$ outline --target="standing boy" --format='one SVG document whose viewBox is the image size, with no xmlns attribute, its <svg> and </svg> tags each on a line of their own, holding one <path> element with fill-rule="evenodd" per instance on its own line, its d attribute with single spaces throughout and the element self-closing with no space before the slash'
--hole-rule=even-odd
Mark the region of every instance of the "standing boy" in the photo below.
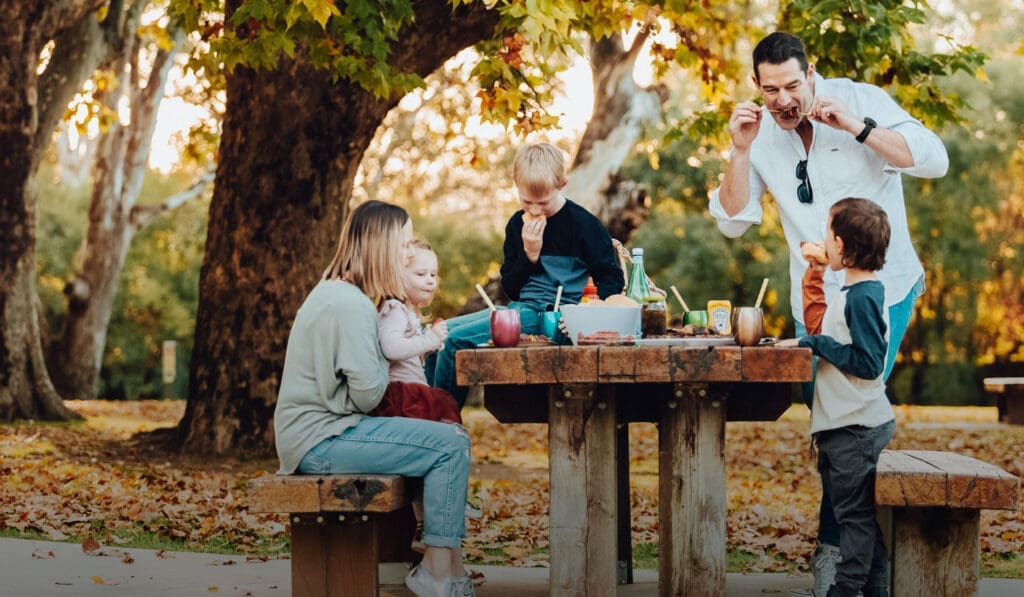
<svg viewBox="0 0 1024 597">
<path fill-rule="evenodd" d="M 836 203 L 830 210 L 824 248 L 829 270 L 845 270 L 845 284 L 825 309 L 820 334 L 782 341 L 777 345 L 809 347 L 819 359 L 811 413 L 811 432 L 818 449 L 818 466 L 824 487 L 830 492 L 832 508 L 840 530 L 839 556 L 834 580 L 827 592 L 827 597 L 887 597 L 888 560 L 876 514 L 874 498 L 875 476 L 879 455 L 895 433 L 894 413 L 885 393 L 884 372 L 889 332 L 884 289 L 875 272 L 882 268 L 890 238 L 890 226 L 885 212 L 879 205 L 865 199 L 847 198 Z M 805 291 L 804 297 L 821 297 L 822 293 Z M 814 305 L 804 304 L 807 313 L 815 312 Z M 805 276 L 806 282 L 815 276 Z"/>
<path fill-rule="evenodd" d="M 565 157 L 561 150 L 549 143 L 532 143 L 520 149 L 514 162 L 513 177 L 522 209 L 511 217 L 505 228 L 504 259 L 501 271 L 503 289 L 512 300 L 508 307 L 519 311 L 522 334 L 539 334 L 541 314 L 553 307 L 558 287 L 563 286 L 562 303 L 577 304 L 582 296 L 588 277 L 593 277 L 601 299 L 621 292 L 624 286 L 624 277 L 607 231 L 596 217 L 580 205 L 564 197 L 562 192 L 568 181 L 565 170 Z M 485 310 L 448 320 L 449 337 L 437 357 L 433 384 L 452 393 L 460 407 L 465 404 L 468 388 L 455 385 L 455 354 L 457 350 L 475 347 L 490 340 L 489 312 Z"/>
</svg>

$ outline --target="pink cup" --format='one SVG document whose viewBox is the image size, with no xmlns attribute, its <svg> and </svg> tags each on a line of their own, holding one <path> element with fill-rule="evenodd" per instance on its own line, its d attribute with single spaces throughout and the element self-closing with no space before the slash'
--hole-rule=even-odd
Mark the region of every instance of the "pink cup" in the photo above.
<svg viewBox="0 0 1024 597">
<path fill-rule="evenodd" d="M 491 338 L 495 346 L 500 347 L 512 347 L 518 345 L 520 337 L 521 325 L 518 311 L 514 309 L 500 309 L 491 311 L 490 318 L 490 326 Z"/>
</svg>

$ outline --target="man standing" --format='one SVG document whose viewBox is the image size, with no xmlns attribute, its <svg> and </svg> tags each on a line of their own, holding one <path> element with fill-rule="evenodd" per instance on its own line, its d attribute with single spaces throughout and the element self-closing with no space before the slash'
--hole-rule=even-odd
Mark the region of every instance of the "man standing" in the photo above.
<svg viewBox="0 0 1024 597">
<path fill-rule="evenodd" d="M 820 241 L 824 239 L 830 206 L 846 197 L 869 198 L 882 206 L 891 222 L 892 234 L 884 268 L 877 273 L 884 286 L 890 324 L 889 344 L 884 376 L 888 378 L 918 297 L 924 291 L 924 271 L 911 242 L 903 196 L 901 173 L 928 178 L 944 176 L 949 160 L 941 140 L 893 101 L 885 91 L 870 84 L 820 77 L 808 60 L 803 42 L 793 35 L 776 31 L 760 41 L 753 51 L 754 81 L 765 103 L 763 107 L 749 101 L 738 104 L 731 115 L 729 127 L 733 145 L 722 186 L 711 193 L 709 209 L 723 234 L 735 238 L 762 219 L 761 197 L 769 190 L 776 201 L 790 253 L 791 307 L 798 337 L 807 334 L 803 322 L 800 279 L 807 265 L 801 254 L 800 241 Z M 833 580 L 840 533 L 829 495 L 824 493 L 820 510 L 818 544 L 812 561 L 815 583 L 812 594 L 824 597 Z M 830 302 L 843 284 L 842 272 L 828 272 L 825 277 L 826 300 Z M 805 399 L 814 387 L 807 383 Z"/>
</svg>

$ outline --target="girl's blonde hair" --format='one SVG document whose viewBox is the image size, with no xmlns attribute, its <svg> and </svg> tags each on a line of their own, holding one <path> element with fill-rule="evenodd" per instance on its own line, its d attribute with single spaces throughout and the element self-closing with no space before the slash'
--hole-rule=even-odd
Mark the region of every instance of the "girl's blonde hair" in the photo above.
<svg viewBox="0 0 1024 597">
<path fill-rule="evenodd" d="M 520 187 L 533 197 L 542 197 L 554 190 L 564 187 L 567 182 L 565 155 L 562 151 L 550 143 L 542 142 L 524 145 L 518 152 L 513 165 L 513 179 L 515 184 Z"/>
<path fill-rule="evenodd" d="M 356 207 L 348 217 L 342 229 L 337 250 L 330 264 L 323 274 L 323 279 L 328 280 L 341 278 L 359 287 L 363 293 L 375 300 L 387 297 L 405 300 L 404 284 L 405 248 L 403 244 L 402 229 L 409 220 L 407 212 L 399 206 L 375 200 L 371 200 Z"/>
<path fill-rule="evenodd" d="M 427 251 L 437 257 L 436 253 L 430 244 L 426 240 L 416 237 L 410 244 L 410 248 L 415 251 Z M 416 311 L 422 323 L 429 323 L 432 317 L 429 304 L 417 307 Z"/>
</svg>

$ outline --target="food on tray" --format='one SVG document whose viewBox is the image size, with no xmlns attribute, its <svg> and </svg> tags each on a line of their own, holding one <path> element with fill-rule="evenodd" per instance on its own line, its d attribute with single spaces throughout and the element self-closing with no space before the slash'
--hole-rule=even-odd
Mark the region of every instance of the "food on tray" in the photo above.
<svg viewBox="0 0 1024 597">
<path fill-rule="evenodd" d="M 577 345 L 618 344 L 633 344 L 635 341 L 633 334 L 625 335 L 613 330 L 603 330 L 588 334 L 579 333 L 577 337 Z"/>
<path fill-rule="evenodd" d="M 804 259 L 811 263 L 816 263 L 820 265 L 827 265 L 828 261 L 827 254 L 823 245 L 817 242 L 803 241 L 801 243 L 801 252 Z"/>
<path fill-rule="evenodd" d="M 712 337 L 721 335 L 716 328 L 709 326 L 704 326 L 692 324 L 688 324 L 678 328 L 669 328 L 665 337 L 689 337 L 708 336 Z"/>
</svg>

